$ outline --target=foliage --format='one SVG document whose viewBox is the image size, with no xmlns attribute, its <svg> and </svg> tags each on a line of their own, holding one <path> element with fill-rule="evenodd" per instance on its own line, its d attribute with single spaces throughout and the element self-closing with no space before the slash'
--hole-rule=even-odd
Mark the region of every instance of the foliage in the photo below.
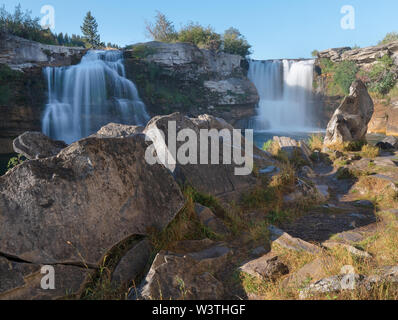
<svg viewBox="0 0 398 320">
<path fill-rule="evenodd" d="M 394 63 L 392 58 L 388 55 L 384 55 L 382 58 L 378 59 L 376 64 L 372 68 L 369 73 L 365 74 L 368 78 L 367 78 L 371 93 L 372 92 L 384 95 L 388 93 L 395 86 L 397 78 Z"/>
<path fill-rule="evenodd" d="M 156 41 L 167 42 L 174 42 L 177 38 L 177 33 L 175 29 L 174 24 L 161 12 L 157 11 L 155 18 L 155 23 L 146 22 L 146 30 L 147 36 L 151 38 Z"/>
<path fill-rule="evenodd" d="M 81 27 L 81 30 L 87 43 L 89 47 L 94 48 L 98 48 L 101 44 L 100 40 L 100 36 L 98 32 L 98 24 L 95 19 L 92 15 L 90 10 L 86 15 L 84 19 L 83 24 Z"/>
<path fill-rule="evenodd" d="M 386 44 L 396 41 L 398 41 L 398 33 L 396 32 L 390 32 L 392 33 L 387 33 L 385 37 L 382 41 L 379 42 L 380 46 L 382 44 Z"/>
<path fill-rule="evenodd" d="M 10 170 L 15 167 L 23 163 L 26 159 L 20 153 L 18 156 L 10 158 L 10 159 L 7 165 L 7 171 Z"/>
<path fill-rule="evenodd" d="M 315 58 L 319 56 L 319 51 L 318 50 L 314 50 L 311 52 L 311 56 Z"/>
<path fill-rule="evenodd" d="M 223 39 L 224 48 L 223 51 L 227 53 L 239 55 L 243 57 L 245 57 L 251 54 L 250 50 L 251 46 L 240 32 L 240 31 L 232 27 L 230 28 L 224 32 Z"/>
<path fill-rule="evenodd" d="M 0 32 L 8 33 L 27 39 L 47 44 L 57 44 L 56 38 L 49 29 L 43 30 L 39 23 L 39 18 L 31 18 L 31 11 L 23 11 L 20 4 L 15 7 L 14 13 L 8 13 L 5 8 L 4 4 L 0 9 Z"/>
<path fill-rule="evenodd" d="M 162 13 L 157 11 L 154 22 L 146 22 L 146 35 L 150 38 L 154 40 L 168 43 L 175 42 L 184 42 L 193 44 L 199 47 L 199 48 L 217 51 L 221 50 L 227 53 L 239 55 L 245 57 L 251 53 L 250 49 L 251 45 L 247 41 L 243 35 L 236 28 L 230 28 L 224 32 L 222 36 L 216 32 L 211 26 L 204 27 L 198 23 L 190 22 L 177 31 L 174 26 L 173 22 Z"/>
<path fill-rule="evenodd" d="M 191 43 L 203 49 L 215 50 L 216 51 L 220 49 L 221 45 L 221 36 L 215 32 L 211 26 L 204 27 L 197 23 L 190 22 L 181 29 L 178 34 L 178 42 L 184 42 Z"/>
<path fill-rule="evenodd" d="M 343 61 L 337 65 L 335 69 L 334 80 L 334 81 L 342 90 L 345 94 L 348 94 L 349 92 L 350 87 L 352 83 L 356 78 L 356 74 L 358 73 L 359 69 L 355 62 L 351 61 Z"/>
</svg>

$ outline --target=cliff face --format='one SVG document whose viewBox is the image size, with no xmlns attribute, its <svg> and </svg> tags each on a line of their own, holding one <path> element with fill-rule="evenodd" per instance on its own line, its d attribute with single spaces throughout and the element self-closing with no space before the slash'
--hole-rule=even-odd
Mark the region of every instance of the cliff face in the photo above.
<svg viewBox="0 0 398 320">
<path fill-rule="evenodd" d="M 223 53 L 217 53 L 207 50 L 202 50 L 195 46 L 187 43 L 172 43 L 151 42 L 147 43 L 134 45 L 131 49 L 125 51 L 127 77 L 133 80 L 138 87 L 141 97 L 152 114 L 166 114 L 177 111 L 194 116 L 204 112 L 224 118 L 233 123 L 237 120 L 254 114 L 256 105 L 259 100 L 257 91 L 253 84 L 246 78 L 248 66 L 247 61 L 240 56 Z"/>
<path fill-rule="evenodd" d="M 391 58 L 394 64 L 398 67 L 398 42 L 393 42 L 388 44 L 356 49 L 352 49 L 348 47 L 330 49 L 319 52 L 316 64 L 316 71 L 314 85 L 314 90 L 321 99 L 322 103 L 322 112 L 324 120 L 329 119 L 344 97 L 344 96 L 338 93 L 334 94 L 332 90 L 327 90 L 332 80 L 331 75 L 323 72 L 321 60 L 327 59 L 334 63 L 339 63 L 345 61 L 351 61 L 355 63 L 359 69 L 358 77 L 362 71 L 369 72 L 379 59 L 387 55 Z M 369 124 L 368 133 L 381 133 L 389 135 L 398 135 L 398 97 L 392 96 L 381 97 L 378 95 L 373 95 L 375 110 L 374 114 Z"/>
<path fill-rule="evenodd" d="M 41 127 L 41 115 L 46 102 L 46 85 L 42 70 L 43 67 L 69 65 L 78 63 L 87 50 L 80 48 L 72 48 L 57 46 L 46 45 L 24 39 L 10 35 L 0 34 L 0 148 L 0 154 L 6 154 L 13 153 L 12 144 L 12 140 L 25 131 L 40 131 Z"/>
<path fill-rule="evenodd" d="M 83 48 L 78 48 L 59 46 L 47 45 L 25 39 L 7 34 L 0 34 L 0 64 L 6 64 L 12 69 L 20 71 L 37 67 L 54 66 L 65 66 L 78 63 L 87 50 Z"/>
</svg>

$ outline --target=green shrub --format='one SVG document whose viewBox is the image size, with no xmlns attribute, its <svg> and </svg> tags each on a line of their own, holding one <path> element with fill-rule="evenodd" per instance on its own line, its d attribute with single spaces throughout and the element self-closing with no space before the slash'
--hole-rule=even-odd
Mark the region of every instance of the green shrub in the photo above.
<svg viewBox="0 0 398 320">
<path fill-rule="evenodd" d="M 358 73 L 359 69 L 355 62 L 351 61 L 344 61 L 336 65 L 336 67 L 334 77 L 334 81 L 342 90 L 345 94 L 349 94 L 349 90 L 351 85 L 356 78 L 356 74 Z"/>
<path fill-rule="evenodd" d="M 398 33 L 396 32 L 390 32 L 392 33 L 387 33 L 385 37 L 382 41 L 379 42 L 379 44 L 386 44 L 396 41 L 398 41 Z"/>
<path fill-rule="evenodd" d="M 208 26 L 209 27 L 204 27 L 197 23 L 190 22 L 180 30 L 177 38 L 179 42 L 185 42 L 193 44 L 203 49 L 219 50 L 221 46 L 221 36 L 214 31 L 212 27 Z"/>
<path fill-rule="evenodd" d="M 251 46 L 240 32 L 236 29 L 232 27 L 225 31 L 225 32 L 223 36 L 223 41 L 224 47 L 223 51 L 227 53 L 239 55 L 243 57 L 245 57 L 251 54 L 250 50 Z"/>
<path fill-rule="evenodd" d="M 7 171 L 8 171 L 22 163 L 26 160 L 26 158 L 20 154 L 18 156 L 10 158 L 7 165 Z"/>
</svg>

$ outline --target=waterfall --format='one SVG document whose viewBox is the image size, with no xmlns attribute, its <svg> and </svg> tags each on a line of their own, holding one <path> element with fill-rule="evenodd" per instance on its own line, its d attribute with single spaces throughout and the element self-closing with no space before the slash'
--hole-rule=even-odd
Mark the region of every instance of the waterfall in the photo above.
<svg viewBox="0 0 398 320">
<path fill-rule="evenodd" d="M 83 58 L 80 64 L 67 67 L 47 67 L 44 71 L 47 80 L 48 90 L 48 100 L 42 120 L 42 129 L 44 133 L 52 138 L 70 143 L 74 142 L 95 132 L 102 126 L 112 122 L 127 124 L 144 125 L 150 119 L 145 106 L 140 99 L 134 83 L 127 79 L 123 62 L 123 56 L 121 51 L 100 51 L 90 50 Z"/>
<path fill-rule="evenodd" d="M 288 132 L 301 132 L 313 130 L 314 126 L 313 107 L 313 96 L 312 92 L 314 60 L 303 60 L 301 61 L 283 60 L 257 61 L 251 60 L 249 70 L 248 77 L 254 84 L 258 91 L 260 99 L 258 113 L 252 122 L 255 130 L 276 130 Z"/>
</svg>

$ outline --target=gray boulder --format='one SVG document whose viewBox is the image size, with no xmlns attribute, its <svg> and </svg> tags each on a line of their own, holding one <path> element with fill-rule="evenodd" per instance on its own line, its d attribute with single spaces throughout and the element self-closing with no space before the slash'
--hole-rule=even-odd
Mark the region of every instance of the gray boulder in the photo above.
<svg viewBox="0 0 398 320">
<path fill-rule="evenodd" d="M 145 240 L 140 241 L 129 250 L 122 258 L 117 265 L 112 275 L 111 281 L 113 286 L 117 288 L 121 286 L 131 286 L 133 281 L 144 272 L 145 269 L 150 260 L 153 248 L 149 240 L 145 238 Z"/>
<path fill-rule="evenodd" d="M 280 277 L 289 273 L 289 269 L 280 259 L 277 255 L 270 253 L 260 258 L 247 262 L 239 268 L 241 271 L 256 277 L 258 277 L 264 280 L 273 281 L 277 280 Z"/>
<path fill-rule="evenodd" d="M 349 96 L 347 96 L 339 107 L 335 112 L 327 127 L 325 140 L 324 141 L 324 146 L 328 147 L 346 142 L 359 141 L 366 141 L 366 136 L 368 128 L 368 124 L 372 117 L 374 110 L 374 105 L 372 100 L 368 93 L 366 86 L 359 80 L 355 80 L 351 86 Z"/>
<path fill-rule="evenodd" d="M 69 265 L 54 265 L 54 281 L 55 289 L 50 289 L 46 290 L 41 287 L 41 280 L 46 275 L 41 273 L 42 265 L 18 262 L 12 261 L 0 256 L 0 300 L 50 300 L 62 298 L 68 295 L 80 295 L 85 284 L 93 273 L 93 270 Z M 47 272 L 47 270 L 42 270 Z"/>
<path fill-rule="evenodd" d="M 398 148 L 398 138 L 393 136 L 388 136 L 381 141 L 376 144 L 379 148 L 383 149 L 383 150 L 396 149 Z"/>
<path fill-rule="evenodd" d="M 199 191 L 217 196 L 221 196 L 230 193 L 238 193 L 255 184 L 256 180 L 253 174 L 245 175 L 237 175 L 235 170 L 244 167 L 234 163 L 233 158 L 232 150 L 239 149 L 244 157 L 244 139 L 241 135 L 238 142 L 243 142 L 240 146 L 234 146 L 229 148 L 230 152 L 225 153 L 232 158 L 231 164 L 224 164 L 224 154 L 223 156 L 224 145 L 231 145 L 231 140 L 215 137 L 214 141 L 219 142 L 219 148 L 214 152 L 219 158 L 216 164 L 211 164 L 212 161 L 210 156 L 212 148 L 210 139 L 202 144 L 208 149 L 208 164 L 204 164 L 201 160 L 201 156 L 204 150 L 200 150 L 200 129 L 225 129 L 230 133 L 233 128 L 221 119 L 206 115 L 191 119 L 179 113 L 175 113 L 167 116 L 158 116 L 149 121 L 144 131 L 146 135 L 150 136 L 150 132 L 154 130 L 159 130 L 164 133 L 164 139 L 159 139 L 152 137 L 156 151 L 156 157 L 162 151 L 171 145 L 168 140 L 169 132 L 169 124 L 175 122 L 177 133 L 182 129 L 190 129 L 193 133 L 198 142 L 198 146 L 197 150 L 189 151 L 189 156 L 192 151 L 193 158 L 196 162 L 196 165 L 190 161 L 183 164 L 179 161 L 178 152 L 185 142 L 177 142 L 177 152 L 171 154 L 165 164 L 173 174 L 178 182 L 183 185 L 190 185 Z M 253 151 L 254 163 L 259 163 L 263 164 L 270 163 L 267 154 L 255 148 Z M 174 164 L 169 160 L 174 159 Z"/>
<path fill-rule="evenodd" d="M 217 300 L 222 299 L 224 292 L 224 285 L 213 275 L 224 269 L 231 251 L 230 249 L 224 246 L 216 246 L 202 251 L 188 254 L 179 254 L 162 251 L 156 257 L 147 276 L 144 281 L 140 293 L 140 297 L 144 299 L 150 299 L 177 300 L 181 299 L 196 300 Z"/>
<path fill-rule="evenodd" d="M 146 235 L 149 228 L 161 229 L 168 225 L 183 206 L 185 201 L 179 187 L 168 170 L 161 165 L 148 165 L 144 156 L 148 144 L 142 134 L 123 139 L 113 138 L 104 139 L 90 138 L 81 140 L 64 149 L 55 157 L 25 162 L 4 176 L 0 176 L 0 252 L 5 255 L 38 264 L 56 264 L 69 263 L 96 266 L 105 254 L 119 242 L 133 235 Z"/>
<path fill-rule="evenodd" d="M 65 142 L 61 141 L 55 141 L 40 132 L 26 132 L 16 138 L 13 142 L 13 148 L 15 152 L 23 155 L 28 159 L 37 159 L 51 157 L 57 155 L 60 151 L 68 146 Z"/>
<path fill-rule="evenodd" d="M 103 138 L 123 138 L 131 136 L 135 134 L 142 133 L 144 129 L 142 126 L 126 125 L 114 123 L 110 123 L 100 128 L 100 129 L 97 133 L 93 135 L 94 137 Z"/>
</svg>

